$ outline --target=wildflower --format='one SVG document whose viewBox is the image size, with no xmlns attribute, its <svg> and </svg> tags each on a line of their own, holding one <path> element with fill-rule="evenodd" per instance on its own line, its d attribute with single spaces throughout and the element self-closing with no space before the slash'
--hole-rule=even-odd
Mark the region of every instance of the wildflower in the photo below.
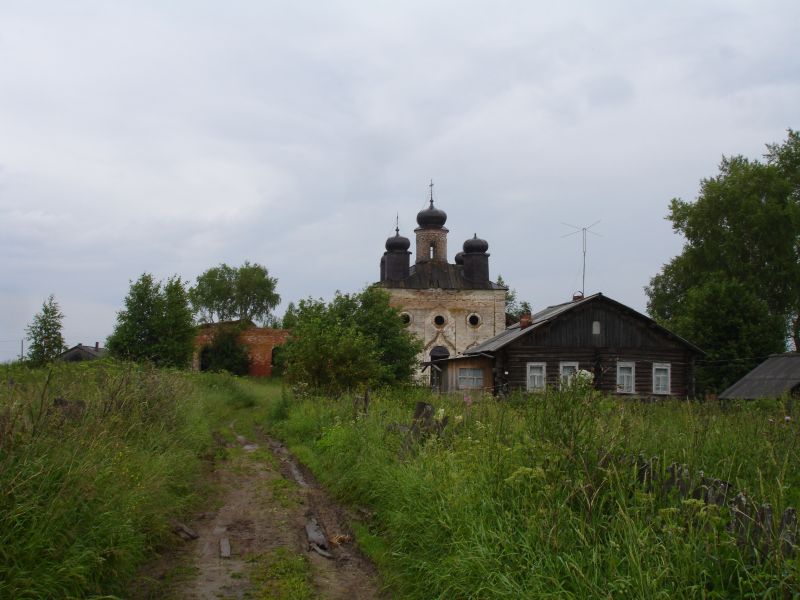
<svg viewBox="0 0 800 600">
<path fill-rule="evenodd" d="M 456 417 L 455 415 L 454 421 L 456 425 L 461 423 L 463 420 L 463 415 L 457 415 Z"/>
<path fill-rule="evenodd" d="M 470 395 L 468 394 L 464 394 L 464 400 L 463 398 L 464 403 L 467 408 L 471 407 L 473 401 Z"/>
<path fill-rule="evenodd" d="M 784 421 L 786 422 L 790 422 L 791 420 L 791 416 L 787 415 L 784 417 Z"/>
<path fill-rule="evenodd" d="M 445 415 L 445 413 L 444 408 L 439 408 L 436 414 L 436 420 L 440 422 L 442 421 Z"/>
</svg>

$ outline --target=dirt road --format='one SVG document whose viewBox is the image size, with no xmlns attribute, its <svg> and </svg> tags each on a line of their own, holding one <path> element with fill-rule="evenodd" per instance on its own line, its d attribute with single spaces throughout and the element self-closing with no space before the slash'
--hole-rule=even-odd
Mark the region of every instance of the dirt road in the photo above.
<svg viewBox="0 0 800 600">
<path fill-rule="evenodd" d="M 147 569 L 132 597 L 191 599 L 288 598 L 295 599 L 312 598 L 364 600 L 387 597 L 379 594 L 375 567 L 357 550 L 345 511 L 331 500 L 309 472 L 299 465 L 280 443 L 260 434 L 252 441 L 237 435 L 237 442 L 228 444 L 227 459 L 218 461 L 213 474 L 214 498 L 209 498 L 209 506 L 180 532 L 186 540 L 178 550 L 169 554 Z M 324 535 L 316 549 L 310 549 L 308 526 L 310 522 L 310 537 Z M 321 530 L 313 529 L 314 519 Z"/>
</svg>

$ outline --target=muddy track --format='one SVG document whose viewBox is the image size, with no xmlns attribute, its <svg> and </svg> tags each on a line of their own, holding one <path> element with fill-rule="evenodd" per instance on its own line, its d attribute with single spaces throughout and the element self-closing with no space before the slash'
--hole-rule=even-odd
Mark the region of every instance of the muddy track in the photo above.
<svg viewBox="0 0 800 600">
<path fill-rule="evenodd" d="M 282 597 L 281 569 L 269 566 L 274 557 L 292 558 L 305 569 L 305 579 L 310 597 L 363 600 L 388 597 L 380 593 L 375 566 L 357 550 L 346 510 L 332 501 L 310 472 L 297 462 L 288 450 L 279 442 L 260 432 L 254 441 L 238 435 L 236 444 L 228 444 L 228 459 L 218 461 L 212 474 L 213 486 L 218 492 L 204 512 L 200 513 L 179 532 L 186 540 L 175 552 L 171 552 L 149 567 L 140 579 L 141 586 L 131 592 L 133 598 L 219 599 Z M 327 543 L 320 547 L 310 546 L 306 525 L 313 519 L 319 524 Z"/>
</svg>

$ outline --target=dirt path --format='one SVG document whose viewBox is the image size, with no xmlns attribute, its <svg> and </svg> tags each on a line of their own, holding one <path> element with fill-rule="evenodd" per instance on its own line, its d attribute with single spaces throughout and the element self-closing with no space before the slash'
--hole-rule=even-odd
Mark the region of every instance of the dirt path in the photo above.
<svg viewBox="0 0 800 600">
<path fill-rule="evenodd" d="M 378 593 L 377 573 L 373 565 L 357 550 L 345 511 L 331 500 L 306 469 L 299 465 L 284 446 L 263 434 L 254 441 L 238 436 L 236 444 L 228 444 L 228 460 L 219 460 L 213 473 L 214 487 L 219 491 L 215 506 L 210 506 L 186 527 L 198 537 L 187 540 L 176 552 L 164 557 L 149 569 L 139 589 L 131 594 L 138 598 L 216 599 L 265 598 L 313 598 L 366 600 L 385 596 Z M 310 549 L 306 526 L 313 517 L 324 531 L 328 543 L 318 552 Z"/>
</svg>

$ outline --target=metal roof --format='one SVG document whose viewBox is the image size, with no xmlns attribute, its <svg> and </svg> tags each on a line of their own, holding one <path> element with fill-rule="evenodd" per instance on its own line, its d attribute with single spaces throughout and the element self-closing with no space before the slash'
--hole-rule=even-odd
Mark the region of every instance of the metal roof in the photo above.
<svg viewBox="0 0 800 600">
<path fill-rule="evenodd" d="M 657 329 L 683 343 L 699 353 L 704 354 L 702 350 L 690 342 L 659 325 L 652 319 L 600 293 L 596 293 L 580 300 L 567 302 L 561 304 L 550 306 L 536 313 L 531 316 L 531 325 L 521 330 L 519 323 L 512 325 L 502 332 L 474 347 L 468 350 L 463 354 L 475 354 L 483 352 L 494 352 L 521 337 L 552 321 L 561 315 L 578 307 L 599 299 L 606 301 L 644 320 Z"/>
<path fill-rule="evenodd" d="M 800 353 L 796 352 L 772 355 L 742 378 L 720 394 L 719 397 L 725 399 L 741 399 L 774 398 L 791 391 L 800 385 Z"/>
</svg>

